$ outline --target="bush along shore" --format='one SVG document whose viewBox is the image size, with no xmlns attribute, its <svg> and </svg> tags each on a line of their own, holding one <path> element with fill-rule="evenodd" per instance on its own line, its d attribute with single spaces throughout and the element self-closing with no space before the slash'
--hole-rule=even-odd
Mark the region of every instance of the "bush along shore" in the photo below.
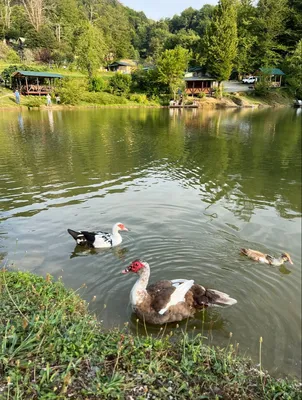
<svg viewBox="0 0 302 400">
<path fill-rule="evenodd" d="M 88 312 L 87 305 L 74 291 L 66 289 L 60 281 L 54 282 L 49 274 L 45 278 L 28 273 L 2 270 L 0 274 L 0 331 L 1 343 L 0 366 L 0 399 L 7 399 L 149 399 L 300 399 L 301 387 L 299 383 L 285 379 L 274 379 L 259 367 L 253 367 L 250 361 L 240 358 L 237 353 L 239 348 L 230 344 L 224 349 L 208 346 L 203 343 L 203 337 L 182 332 L 173 334 L 167 327 L 162 328 L 157 335 L 140 336 L 129 331 L 126 323 L 123 329 L 104 330 L 96 318 Z"/>
</svg>

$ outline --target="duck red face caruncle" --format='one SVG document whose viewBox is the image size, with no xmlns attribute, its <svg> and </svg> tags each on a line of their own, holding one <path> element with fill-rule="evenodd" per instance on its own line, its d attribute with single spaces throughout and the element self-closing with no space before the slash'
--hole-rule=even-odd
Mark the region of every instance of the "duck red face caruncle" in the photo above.
<svg viewBox="0 0 302 400">
<path fill-rule="evenodd" d="M 139 270 L 144 267 L 144 262 L 138 259 L 136 260 L 135 260 L 127 267 L 121 272 L 124 274 L 126 274 L 130 272 L 137 273 L 138 273 Z"/>
</svg>

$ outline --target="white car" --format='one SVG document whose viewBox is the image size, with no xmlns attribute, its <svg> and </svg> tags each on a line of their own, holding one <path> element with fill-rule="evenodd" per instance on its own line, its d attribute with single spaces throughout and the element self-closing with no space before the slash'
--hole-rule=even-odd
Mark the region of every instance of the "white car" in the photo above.
<svg viewBox="0 0 302 400">
<path fill-rule="evenodd" d="M 251 84 L 255 83 L 257 81 L 257 77 L 253 76 L 250 76 L 250 77 L 242 79 L 242 83 Z"/>
</svg>

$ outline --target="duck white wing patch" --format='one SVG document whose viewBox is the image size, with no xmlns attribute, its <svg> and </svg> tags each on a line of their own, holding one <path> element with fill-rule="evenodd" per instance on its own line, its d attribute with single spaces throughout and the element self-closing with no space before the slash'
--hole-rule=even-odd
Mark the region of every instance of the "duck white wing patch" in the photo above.
<svg viewBox="0 0 302 400">
<path fill-rule="evenodd" d="M 188 281 L 188 279 L 173 279 L 175 280 L 171 280 L 172 286 L 174 287 L 178 287 L 179 285 Z"/>
<path fill-rule="evenodd" d="M 159 312 L 159 314 L 163 315 L 169 308 L 170 307 L 179 303 L 180 302 L 184 302 L 186 293 L 188 292 L 193 285 L 194 284 L 194 280 L 186 280 L 186 281 L 178 286 L 175 290 L 170 297 L 170 299 L 165 308 L 161 309 Z"/>
<path fill-rule="evenodd" d="M 112 247 L 113 243 L 112 242 L 112 235 L 109 233 L 99 231 L 101 232 L 97 232 L 95 236 L 95 240 L 93 244 L 95 248 L 108 247 Z"/>
</svg>

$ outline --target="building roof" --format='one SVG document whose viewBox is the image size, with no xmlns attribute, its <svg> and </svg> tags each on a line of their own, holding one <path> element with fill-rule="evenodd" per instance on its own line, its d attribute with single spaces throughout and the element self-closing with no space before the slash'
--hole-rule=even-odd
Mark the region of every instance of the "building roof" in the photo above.
<svg viewBox="0 0 302 400">
<path fill-rule="evenodd" d="M 21 76 L 34 77 L 55 78 L 63 78 L 63 76 L 61 74 L 45 72 L 35 71 L 27 71 L 17 70 L 11 75 L 13 76 L 17 76 L 17 75 Z"/>
<path fill-rule="evenodd" d="M 188 72 L 201 72 L 205 70 L 205 68 L 200 66 L 196 66 L 194 67 L 190 67 L 188 70 Z"/>
<path fill-rule="evenodd" d="M 279 69 L 277 68 L 263 67 L 259 69 L 261 70 L 260 71 L 265 74 L 272 75 L 285 75 L 285 73 Z"/>
<path fill-rule="evenodd" d="M 203 77 L 197 76 L 199 77 L 185 77 L 184 80 L 187 81 L 216 81 L 216 79 L 211 77 L 205 76 L 201 76 Z"/>
<path fill-rule="evenodd" d="M 114 62 L 110 64 L 109 63 L 109 67 L 118 66 L 132 66 L 134 65 L 126 62 L 121 61 L 117 61 L 115 62 Z"/>
</svg>

